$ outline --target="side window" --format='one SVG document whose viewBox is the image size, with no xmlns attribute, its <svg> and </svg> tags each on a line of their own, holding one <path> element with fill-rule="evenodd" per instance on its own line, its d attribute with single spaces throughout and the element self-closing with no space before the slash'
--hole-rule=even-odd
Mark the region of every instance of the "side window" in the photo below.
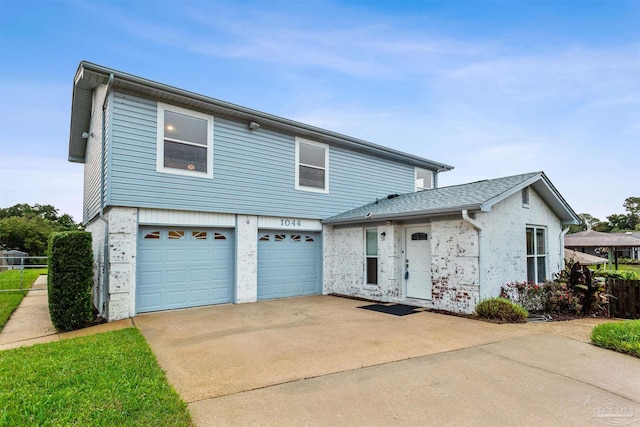
<svg viewBox="0 0 640 427">
<path fill-rule="evenodd" d="M 300 138 L 296 138 L 295 145 L 295 189 L 315 192 L 328 193 L 328 163 L 329 145 L 318 143 Z"/>
<path fill-rule="evenodd" d="M 415 191 L 420 191 L 433 188 L 433 172 L 425 169 L 415 168 Z"/>
<path fill-rule="evenodd" d="M 527 281 L 535 283 L 540 283 L 547 279 L 546 267 L 547 259 L 546 229 L 539 227 L 526 227 L 526 243 L 527 265 Z"/>
<path fill-rule="evenodd" d="M 157 120 L 158 125 L 157 134 L 157 171 L 175 174 L 211 178 L 213 177 L 213 117 L 205 114 L 165 104 L 158 103 Z"/>
<path fill-rule="evenodd" d="M 365 231 L 366 263 L 366 283 L 372 285 L 378 285 L 378 240 L 377 231 L 376 227 L 371 229 L 366 229 Z"/>
</svg>

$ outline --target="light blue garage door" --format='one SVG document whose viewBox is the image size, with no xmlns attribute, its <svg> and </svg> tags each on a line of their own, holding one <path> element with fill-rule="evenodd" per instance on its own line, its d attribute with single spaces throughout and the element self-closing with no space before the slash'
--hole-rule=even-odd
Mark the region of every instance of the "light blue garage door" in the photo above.
<svg viewBox="0 0 640 427">
<path fill-rule="evenodd" d="M 234 245 L 232 231 L 219 229 L 175 227 L 159 227 L 143 226 L 139 232 L 138 270 L 137 293 L 137 313 L 227 303 L 231 302 L 233 297 Z"/>
<path fill-rule="evenodd" d="M 317 294 L 321 293 L 321 242 L 319 233 L 274 231 L 261 231 L 259 235 L 258 248 L 258 300 Z"/>
</svg>

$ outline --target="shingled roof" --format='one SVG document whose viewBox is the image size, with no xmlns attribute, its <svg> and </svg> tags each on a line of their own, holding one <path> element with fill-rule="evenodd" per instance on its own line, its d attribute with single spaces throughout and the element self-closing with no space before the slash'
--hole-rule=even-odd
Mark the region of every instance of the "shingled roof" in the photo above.
<svg viewBox="0 0 640 427">
<path fill-rule="evenodd" d="M 570 249 L 564 248 L 564 257 L 565 261 L 573 260 L 574 262 L 578 262 L 582 265 L 595 265 L 606 264 L 608 263 L 608 259 Z"/>
<path fill-rule="evenodd" d="M 604 233 L 591 230 L 589 230 L 567 235 L 565 237 L 565 247 L 571 248 L 576 247 L 640 247 L 640 239 L 635 237 L 631 234 L 629 235 L 617 233 Z"/>
<path fill-rule="evenodd" d="M 465 209 L 471 212 L 489 212 L 492 206 L 531 185 L 565 224 L 576 224 L 580 221 L 577 216 L 551 183 L 543 172 L 532 172 L 524 174 L 463 184 L 397 195 L 391 195 L 368 204 L 334 216 L 322 221 L 327 224 L 342 224 L 397 219 L 408 219 L 452 213 L 458 213 Z"/>
</svg>

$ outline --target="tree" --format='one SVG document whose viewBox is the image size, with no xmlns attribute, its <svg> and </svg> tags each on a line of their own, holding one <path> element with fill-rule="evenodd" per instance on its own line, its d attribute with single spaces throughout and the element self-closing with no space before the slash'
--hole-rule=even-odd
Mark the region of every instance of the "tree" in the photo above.
<svg viewBox="0 0 640 427">
<path fill-rule="evenodd" d="M 0 249 L 10 250 L 14 249 L 29 253 L 32 256 L 46 255 L 48 240 L 50 234 L 55 231 L 64 231 L 75 230 L 78 226 L 68 214 L 59 215 L 57 209 L 50 205 L 39 205 L 17 204 L 10 207 L 0 209 Z"/>
<path fill-rule="evenodd" d="M 640 197 L 629 197 L 624 201 L 623 206 L 628 213 L 628 221 L 629 229 L 634 230 L 640 230 Z"/>
<path fill-rule="evenodd" d="M 615 231 L 615 232 L 619 231 L 628 230 L 632 229 L 632 227 L 629 220 L 630 220 L 629 215 L 619 214 L 613 214 L 607 217 L 608 223 L 609 221 L 611 231 Z"/>
<path fill-rule="evenodd" d="M 25 252 L 32 256 L 40 256 L 46 254 L 48 238 L 50 234 L 56 230 L 55 226 L 52 222 L 36 217 L 24 217 L 14 216 L 0 220 L 0 247 L 7 249 L 14 249 Z"/>
<path fill-rule="evenodd" d="M 578 215 L 581 221 L 580 224 L 571 225 L 568 233 L 574 233 L 587 230 L 592 229 L 598 224 L 602 222 L 599 219 L 587 213 L 582 213 Z"/>
</svg>

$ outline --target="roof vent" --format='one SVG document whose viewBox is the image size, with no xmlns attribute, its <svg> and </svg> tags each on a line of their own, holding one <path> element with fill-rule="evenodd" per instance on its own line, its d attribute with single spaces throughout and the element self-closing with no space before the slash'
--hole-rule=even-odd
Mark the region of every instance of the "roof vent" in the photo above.
<svg viewBox="0 0 640 427">
<path fill-rule="evenodd" d="M 387 199 L 393 199 L 398 197 L 400 195 L 396 194 L 391 194 L 387 196 Z"/>
</svg>

